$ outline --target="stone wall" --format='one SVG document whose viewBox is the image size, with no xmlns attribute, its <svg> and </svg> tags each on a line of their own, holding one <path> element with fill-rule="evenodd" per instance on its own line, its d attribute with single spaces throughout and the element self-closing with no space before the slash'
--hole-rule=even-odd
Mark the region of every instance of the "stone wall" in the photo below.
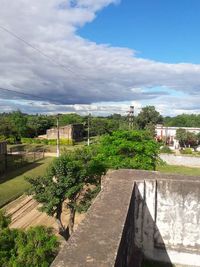
<svg viewBox="0 0 200 267">
<path fill-rule="evenodd" d="M 77 141 L 81 141 L 83 139 L 84 129 L 83 125 L 81 124 L 71 124 L 73 125 L 68 125 L 63 127 L 59 127 L 59 135 L 60 139 L 64 139 Z M 58 132 L 57 128 L 47 129 L 47 139 L 57 139 L 57 136 Z"/>
<path fill-rule="evenodd" d="M 200 157 L 186 156 L 178 156 L 171 154 L 160 154 L 160 158 L 168 164 L 171 165 L 179 165 L 191 167 L 200 167 Z"/>
<path fill-rule="evenodd" d="M 183 176 L 162 174 L 158 172 L 152 172 L 129 170 L 119 170 L 108 174 L 103 181 L 103 188 L 86 216 L 86 218 L 81 224 L 65 246 L 62 249 L 52 265 L 54 267 L 75 266 L 96 267 L 107 267 L 111 266 L 120 267 L 140 267 L 143 258 L 168 263 L 168 267 L 175 263 L 175 266 L 200 266 L 200 177 Z"/>
</svg>

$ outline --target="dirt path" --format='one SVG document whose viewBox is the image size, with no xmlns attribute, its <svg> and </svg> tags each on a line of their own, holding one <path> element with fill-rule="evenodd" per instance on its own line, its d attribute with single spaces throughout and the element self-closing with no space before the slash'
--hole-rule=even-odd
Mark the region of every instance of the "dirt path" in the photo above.
<svg viewBox="0 0 200 267">
<path fill-rule="evenodd" d="M 10 225 L 11 228 L 17 228 L 26 229 L 32 226 L 44 225 L 44 226 L 53 228 L 55 233 L 57 233 L 58 228 L 56 222 L 54 218 L 47 215 L 46 214 L 39 211 L 38 210 L 39 205 L 38 204 L 32 197 L 24 195 L 12 202 L 3 208 L 5 209 L 7 214 L 11 215 L 12 221 Z M 84 218 L 86 216 L 83 214 L 76 214 L 75 221 L 75 230 L 77 226 Z M 62 218 L 66 226 L 68 223 L 69 217 L 69 213 L 67 209 L 64 209 Z"/>
</svg>

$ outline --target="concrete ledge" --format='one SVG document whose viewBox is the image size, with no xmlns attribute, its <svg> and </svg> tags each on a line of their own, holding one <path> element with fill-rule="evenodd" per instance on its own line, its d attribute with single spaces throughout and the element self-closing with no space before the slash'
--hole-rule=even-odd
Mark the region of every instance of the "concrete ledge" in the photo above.
<svg viewBox="0 0 200 267">
<path fill-rule="evenodd" d="M 152 255 L 156 256 L 158 249 L 154 249 L 154 231 L 156 231 L 157 242 L 162 243 L 158 235 L 158 229 L 155 230 L 155 222 L 149 223 L 155 219 L 158 215 L 156 210 L 157 206 L 156 200 L 157 181 L 166 181 L 179 183 L 189 182 L 196 185 L 200 190 L 200 177 L 162 174 L 158 172 L 152 172 L 133 170 L 118 170 L 110 173 L 103 179 L 103 188 L 90 209 L 85 218 L 71 238 L 61 250 L 53 263 L 51 267 L 109 267 L 113 266 L 118 267 L 136 267 L 140 266 L 136 259 L 135 254 L 144 246 L 142 243 L 145 236 L 151 247 L 143 251 L 148 255 Z M 188 194 L 187 187 L 189 191 L 188 183 L 186 183 L 186 187 L 180 192 L 174 192 L 177 194 Z M 170 260 L 166 252 L 166 257 L 163 256 L 163 247 L 162 249 L 162 258 Z M 135 186 L 138 185 L 136 197 Z M 135 247 L 135 239 L 139 243 Z M 142 227 L 140 227 L 142 217 Z M 148 229 L 151 233 L 147 233 Z M 174 252 L 170 252 L 172 256 Z M 160 210 L 163 207 L 159 206 Z M 143 181 L 149 181 L 148 183 Z"/>
</svg>

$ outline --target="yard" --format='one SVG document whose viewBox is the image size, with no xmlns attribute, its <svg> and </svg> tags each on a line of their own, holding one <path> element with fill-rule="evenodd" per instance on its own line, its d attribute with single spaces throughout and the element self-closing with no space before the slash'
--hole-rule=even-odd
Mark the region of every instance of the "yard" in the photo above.
<svg viewBox="0 0 200 267">
<path fill-rule="evenodd" d="M 27 176 L 35 176 L 42 175 L 45 171 L 47 167 L 52 160 L 52 158 L 46 158 L 31 164 L 30 164 L 14 171 L 10 172 L 9 174 L 5 175 L 1 178 L 0 187 L 0 207 L 1 207 L 7 203 L 15 199 L 21 195 L 28 189 L 29 185 L 25 180 L 24 177 Z"/>
<path fill-rule="evenodd" d="M 187 175 L 196 176 L 200 176 L 200 168 L 195 168 L 182 166 L 170 165 L 165 165 L 161 166 L 157 166 L 156 170 L 164 173 L 180 174 Z"/>
</svg>

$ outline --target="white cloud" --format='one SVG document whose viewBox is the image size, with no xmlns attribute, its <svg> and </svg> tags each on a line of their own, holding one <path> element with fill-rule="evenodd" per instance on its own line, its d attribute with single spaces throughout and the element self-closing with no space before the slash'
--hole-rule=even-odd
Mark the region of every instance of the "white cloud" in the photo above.
<svg viewBox="0 0 200 267">
<path fill-rule="evenodd" d="M 104 44 L 100 45 L 77 36 L 76 30 L 95 19 L 96 12 L 111 4 L 116 4 L 120 1 L 112 0 L 41 0 L 30 1 L 24 0 L 13 1 L 11 6 L 7 0 L 0 0 L 1 5 L 0 14 L 0 24 L 23 38 L 52 58 L 56 60 L 63 68 L 50 61 L 4 31 L 0 30 L 0 52 L 0 87 L 22 91 L 59 102 L 60 106 L 52 104 L 48 106 L 39 104 L 27 105 L 17 102 L 12 108 L 19 107 L 30 112 L 54 112 L 65 109 L 67 103 L 69 111 L 87 112 L 95 107 L 100 110 L 100 104 L 88 106 L 92 103 L 132 101 L 146 104 L 151 103 L 163 108 L 163 112 L 167 112 L 165 105 L 175 112 L 179 109 L 175 103 L 173 106 L 173 95 L 169 103 L 167 95 L 171 89 L 193 95 L 190 99 L 195 105 L 195 110 L 200 110 L 200 104 L 195 102 L 200 93 L 200 65 L 188 64 L 167 64 L 137 57 L 134 51 L 127 48 L 114 47 Z M 0 92 L 0 97 L 11 99 L 17 96 L 9 94 L 6 95 Z M 109 104 L 107 110 L 115 112 L 116 108 Z M 163 90 L 159 91 L 151 89 L 157 86 L 162 86 Z M 119 105 L 123 108 L 123 104 L 115 104 L 120 110 Z M 7 101 L 6 105 L 7 109 L 11 102 Z M 102 104 L 105 109 L 106 104 Z M 6 109 L 2 106 L 2 111 Z"/>
</svg>

